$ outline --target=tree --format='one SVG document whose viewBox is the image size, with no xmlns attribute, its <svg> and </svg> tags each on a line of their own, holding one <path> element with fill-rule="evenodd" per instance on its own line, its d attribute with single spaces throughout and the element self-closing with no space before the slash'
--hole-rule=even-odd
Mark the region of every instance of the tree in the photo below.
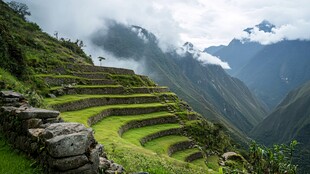
<svg viewBox="0 0 310 174">
<path fill-rule="evenodd" d="M 22 17 L 25 19 L 26 16 L 30 16 L 31 14 L 31 12 L 27 10 L 29 10 L 29 9 L 27 5 L 26 4 L 14 1 L 12 1 L 8 3 L 9 7 L 17 13 Z"/>
<path fill-rule="evenodd" d="M 106 58 L 99 56 L 98 58 L 100 62 L 100 66 L 102 66 L 102 60 L 106 60 Z"/>
</svg>

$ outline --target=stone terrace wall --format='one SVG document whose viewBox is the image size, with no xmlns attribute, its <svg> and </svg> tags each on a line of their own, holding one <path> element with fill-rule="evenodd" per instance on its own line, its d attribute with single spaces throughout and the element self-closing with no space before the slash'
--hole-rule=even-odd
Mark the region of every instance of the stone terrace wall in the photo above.
<svg viewBox="0 0 310 174">
<path fill-rule="evenodd" d="M 183 128 L 171 128 L 173 129 L 169 129 L 157 132 L 146 136 L 141 139 L 140 140 L 140 144 L 143 146 L 148 142 L 157 138 L 170 135 L 181 135 L 183 130 L 181 129 Z"/>
<path fill-rule="evenodd" d="M 140 120 L 134 120 L 127 123 L 127 124 L 122 125 L 118 132 L 118 133 L 121 137 L 123 134 L 124 133 L 131 129 L 143 127 L 148 126 L 160 124 L 177 123 L 178 121 L 176 117 L 174 116 L 166 116 L 162 117 L 152 118 Z"/>
<path fill-rule="evenodd" d="M 46 84 L 49 84 L 49 86 L 55 86 L 68 85 L 72 84 L 85 85 L 112 85 L 116 84 L 113 80 L 107 79 L 94 79 L 88 80 L 90 79 L 74 78 L 69 78 L 51 77 L 43 77 L 44 80 Z"/>
<path fill-rule="evenodd" d="M 168 155 L 170 156 L 174 153 L 178 151 L 179 151 L 191 148 L 194 146 L 194 142 L 190 141 L 181 141 L 183 142 L 179 142 L 170 146 L 168 150 Z"/>
<path fill-rule="evenodd" d="M 114 98 L 107 97 L 97 98 L 91 98 L 74 101 L 73 101 L 69 103 L 65 103 L 52 106 L 53 108 L 54 109 L 59 111 L 62 112 L 77 110 L 78 110 L 91 107 L 101 106 L 105 105 L 122 104 L 130 104 L 135 103 L 133 104 L 146 103 L 153 103 L 158 102 L 158 98 L 154 96 L 147 96 L 145 97 L 134 97 Z"/>
<path fill-rule="evenodd" d="M 185 161 L 187 162 L 191 162 L 197 159 L 203 158 L 203 156 L 202 152 L 197 152 L 192 154 L 187 157 L 186 157 Z"/>
<path fill-rule="evenodd" d="M 59 112 L 30 107 L 24 97 L 17 93 L 9 91 L 0 91 L 0 130 L 2 134 L 4 134 L 10 144 L 15 148 L 19 149 L 37 160 L 40 165 L 44 168 L 44 173 L 71 174 L 80 173 L 91 174 L 95 174 L 101 171 L 104 173 L 123 173 L 124 169 L 119 165 L 108 160 L 103 150 L 103 146 L 97 143 L 93 136 L 93 132 L 91 128 L 87 128 L 83 125 L 78 123 L 65 123 L 60 119 L 58 118 Z"/>
</svg>

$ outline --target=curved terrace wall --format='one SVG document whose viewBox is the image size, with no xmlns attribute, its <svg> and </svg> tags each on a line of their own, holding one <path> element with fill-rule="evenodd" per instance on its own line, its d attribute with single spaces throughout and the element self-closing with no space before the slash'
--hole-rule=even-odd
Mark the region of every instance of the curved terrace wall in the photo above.
<svg viewBox="0 0 310 174">
<path fill-rule="evenodd" d="M 106 105 L 125 104 L 130 104 L 149 103 L 153 103 L 158 102 L 158 98 L 155 96 L 147 96 L 143 97 L 122 97 L 113 98 L 109 97 L 95 98 L 91 98 L 83 99 L 66 103 L 59 104 L 55 105 L 52 106 L 53 109 L 58 110 L 61 112 L 71 111 L 84 109 L 86 108 L 100 106 Z"/>
<path fill-rule="evenodd" d="M 88 118 L 88 125 L 91 126 L 95 124 L 104 118 L 110 116 L 124 116 L 146 114 L 156 112 L 166 111 L 168 107 L 164 106 L 158 106 L 156 107 L 152 107 L 146 108 L 140 107 L 142 108 L 115 108 L 107 109 L 103 111 L 97 115 Z"/>
<path fill-rule="evenodd" d="M 6 138 L 13 147 L 19 149 L 38 161 L 37 162 L 44 167 L 44 173 L 59 174 L 73 174 L 78 173 L 97 174 L 101 171 L 108 171 L 114 173 L 123 173 L 123 167 L 107 159 L 103 152 L 103 146 L 94 139 L 92 128 L 86 128 L 83 124 L 75 123 L 66 123 L 59 119 L 59 112 L 36 108 L 31 107 L 27 102 L 23 96 L 17 93 L 9 91 L 0 91 L 0 131 Z"/>
<path fill-rule="evenodd" d="M 118 134 L 121 136 L 126 132 L 131 129 L 137 128 L 154 125 L 160 124 L 177 123 L 178 121 L 176 117 L 174 116 L 164 116 L 162 117 L 152 118 L 140 120 L 134 120 L 127 123 L 119 128 Z"/>
</svg>

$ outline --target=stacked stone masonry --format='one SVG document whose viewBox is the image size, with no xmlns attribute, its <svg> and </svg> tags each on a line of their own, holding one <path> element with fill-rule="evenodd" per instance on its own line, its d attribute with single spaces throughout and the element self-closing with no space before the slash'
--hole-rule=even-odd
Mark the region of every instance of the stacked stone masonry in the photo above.
<svg viewBox="0 0 310 174">
<path fill-rule="evenodd" d="M 84 174 L 111 173 L 123 173 L 124 171 L 123 167 L 107 159 L 102 145 L 97 143 L 93 136 L 93 132 L 91 128 L 86 128 L 83 124 L 75 123 L 66 123 L 59 119 L 59 112 L 36 108 L 30 106 L 22 95 L 11 91 L 0 91 L 0 131 L 7 139 L 10 144 L 15 148 L 19 149 L 37 160 L 39 164 L 43 167 L 44 173 L 59 174 L 74 174 L 79 173 Z"/>
<path fill-rule="evenodd" d="M 119 98 L 121 97 L 116 98 L 108 97 L 95 98 L 91 98 L 74 101 L 68 103 L 64 103 L 56 105 L 52 105 L 53 109 L 57 110 L 61 112 L 71 111 L 85 109 L 85 108 L 101 106 L 105 105 L 122 104 L 132 104 L 149 103 L 153 103 L 158 102 L 158 98 L 155 96 L 147 96 L 143 97 L 127 97 Z"/>
<path fill-rule="evenodd" d="M 170 146 L 168 150 L 168 155 L 170 156 L 174 153 L 178 151 L 181 151 L 187 149 L 193 148 L 195 144 L 193 143 L 195 142 L 189 141 L 181 141 L 183 142 L 179 142 Z"/>
</svg>

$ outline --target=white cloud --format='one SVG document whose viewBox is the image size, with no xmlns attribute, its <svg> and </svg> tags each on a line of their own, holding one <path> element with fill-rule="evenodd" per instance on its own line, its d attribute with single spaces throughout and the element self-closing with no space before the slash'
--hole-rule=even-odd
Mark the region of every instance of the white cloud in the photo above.
<svg viewBox="0 0 310 174">
<path fill-rule="evenodd" d="M 17 0 L 28 4 L 32 13 L 31 20 L 37 22 L 46 31 L 52 34 L 57 30 L 61 36 L 86 40 L 89 35 L 99 28 L 106 27 L 103 19 L 114 19 L 121 23 L 137 25 L 143 27 L 152 32 L 159 38 L 159 44 L 163 49 L 167 49 L 172 45 L 180 45 L 185 42 L 189 41 L 195 44 L 200 49 L 213 45 L 226 44 L 235 37 L 239 37 L 243 36 L 243 29 L 257 24 L 265 19 L 278 26 L 282 26 L 274 37 L 273 42 L 280 38 L 293 38 L 308 39 L 307 35 L 309 30 L 310 14 L 309 0 L 251 0 L 188 0 L 169 0 L 169 2 L 165 0 L 93 0 L 55 0 L 51 1 L 45 0 Z M 267 38 L 266 34 L 259 32 L 257 37 Z"/>
<path fill-rule="evenodd" d="M 191 43 L 186 43 L 186 44 L 176 50 L 176 53 L 180 55 L 182 57 L 186 56 L 186 53 L 190 53 L 192 55 L 194 59 L 198 60 L 201 64 L 205 65 L 209 64 L 213 64 L 221 66 L 224 69 L 231 69 L 228 63 L 226 62 L 224 62 L 217 57 L 209 54 L 205 52 L 203 52 L 198 49 Z"/>
<path fill-rule="evenodd" d="M 297 21 L 293 23 L 295 24 L 289 24 L 278 27 L 272 29 L 272 32 L 267 32 L 261 31 L 256 27 L 254 27 L 250 34 L 245 32 L 244 31 L 244 35 L 239 38 L 244 39 L 255 42 L 258 42 L 264 45 L 269 44 L 275 43 L 284 40 L 298 40 L 296 39 L 303 40 L 310 40 L 310 22 L 302 20 Z"/>
</svg>

